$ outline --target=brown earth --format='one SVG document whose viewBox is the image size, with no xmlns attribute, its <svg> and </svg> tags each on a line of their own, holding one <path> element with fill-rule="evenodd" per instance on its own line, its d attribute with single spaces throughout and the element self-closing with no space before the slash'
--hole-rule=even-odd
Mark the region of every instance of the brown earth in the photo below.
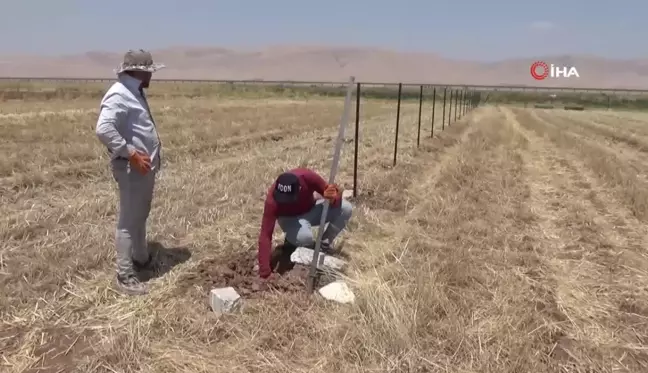
<svg viewBox="0 0 648 373">
<path fill-rule="evenodd" d="M 254 268 L 257 259 L 256 252 L 235 253 L 230 257 L 205 259 L 191 272 L 182 277 L 178 289 L 179 293 L 183 293 L 194 287 L 199 287 L 204 294 L 214 288 L 232 287 L 244 298 L 256 297 L 260 291 L 266 291 L 258 288 L 259 282 L 258 275 Z M 284 293 L 297 293 L 305 291 L 310 267 L 290 262 L 290 253 L 285 254 L 281 253 L 273 268 L 275 275 L 272 281 L 268 283 L 268 291 L 276 291 Z M 320 271 L 318 285 L 323 286 L 332 281 L 330 277 Z"/>
</svg>

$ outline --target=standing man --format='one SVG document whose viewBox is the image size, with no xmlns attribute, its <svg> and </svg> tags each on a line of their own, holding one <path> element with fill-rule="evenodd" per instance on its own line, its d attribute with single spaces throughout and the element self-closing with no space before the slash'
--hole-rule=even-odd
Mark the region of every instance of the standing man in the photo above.
<svg viewBox="0 0 648 373">
<path fill-rule="evenodd" d="M 319 225 L 323 210 L 323 200 L 315 200 L 312 192 L 317 192 L 330 202 L 326 221 L 328 225 L 322 236 L 321 248 L 322 252 L 331 252 L 333 241 L 346 226 L 352 214 L 352 206 L 347 200 L 343 199 L 341 190 L 334 184 L 328 184 L 320 175 L 309 169 L 299 168 L 291 170 L 280 175 L 269 189 L 265 201 L 258 246 L 259 275 L 263 282 L 268 280 L 272 272 L 271 263 L 271 244 L 274 227 L 276 221 L 285 233 L 283 249 L 284 255 L 288 255 L 299 246 L 310 247 L 314 245 L 315 241 L 311 227 Z"/>
<path fill-rule="evenodd" d="M 119 212 L 115 240 L 117 255 L 117 267 L 116 284 L 119 290 L 130 295 L 140 295 L 148 293 L 148 289 L 138 278 L 136 272 L 146 268 L 152 264 L 152 257 L 147 248 L 146 225 L 151 206 L 156 175 L 161 165 L 160 151 L 161 143 L 143 90 L 149 87 L 152 73 L 166 66 L 153 63 L 152 54 L 141 49 L 128 51 L 124 57 L 124 61 L 116 71 L 118 79 L 109 89 L 101 101 L 99 117 L 96 126 L 96 134 L 110 154 L 112 172 L 119 190 Z"/>
</svg>

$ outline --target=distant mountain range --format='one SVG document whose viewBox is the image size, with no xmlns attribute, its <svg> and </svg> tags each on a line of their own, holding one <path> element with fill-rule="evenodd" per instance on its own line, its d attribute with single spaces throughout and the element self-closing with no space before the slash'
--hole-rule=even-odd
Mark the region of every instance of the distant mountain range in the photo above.
<svg viewBox="0 0 648 373">
<path fill-rule="evenodd" d="M 346 81 L 349 75 L 354 75 L 358 81 L 371 82 L 391 82 L 441 84 L 516 85 L 539 86 L 565 86 L 579 88 L 619 88 L 648 89 L 648 59 L 616 60 L 594 56 L 572 55 L 550 56 L 536 56 L 525 59 L 511 59 L 491 63 L 463 60 L 455 60 L 431 53 L 404 52 L 365 47 L 295 46 L 275 46 L 257 50 L 239 50 L 220 48 L 174 47 L 152 51 L 155 62 L 165 63 L 168 67 L 156 74 L 156 78 L 181 79 L 247 79 L 313 81 Z M 0 77 L 114 78 L 113 69 L 123 60 L 123 53 L 90 51 L 84 54 L 56 56 L 12 55 L 0 56 Z M 558 66 L 575 66 L 581 77 L 559 78 L 547 78 L 541 81 L 534 80 L 530 74 L 530 65 L 537 60 Z"/>
</svg>

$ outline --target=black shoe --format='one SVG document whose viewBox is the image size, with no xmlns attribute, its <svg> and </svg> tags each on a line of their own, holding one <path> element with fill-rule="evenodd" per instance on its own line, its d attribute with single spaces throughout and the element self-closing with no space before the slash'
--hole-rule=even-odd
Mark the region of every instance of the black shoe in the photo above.
<svg viewBox="0 0 648 373">
<path fill-rule="evenodd" d="M 292 263 L 291 258 L 292 253 L 298 248 L 285 240 L 283 244 L 278 245 L 272 253 L 271 256 L 271 267 L 273 271 L 280 275 L 290 270 L 294 267 L 294 263 Z"/>
<path fill-rule="evenodd" d="M 133 259 L 132 262 L 133 262 L 133 266 L 136 271 L 140 271 L 150 269 L 152 269 L 153 259 L 152 255 L 150 253 L 147 260 L 145 263 L 141 263 Z"/>
<path fill-rule="evenodd" d="M 298 247 L 294 245 L 293 244 L 286 240 L 284 240 L 284 242 L 282 246 L 282 251 L 288 255 L 292 254 L 296 249 Z"/>
<path fill-rule="evenodd" d="M 320 245 L 320 252 L 326 254 L 331 254 L 333 250 L 333 248 L 329 241 L 327 240 L 322 240 L 321 244 Z"/>
<path fill-rule="evenodd" d="M 330 243 L 326 240 L 323 240 L 320 245 L 320 253 L 327 254 L 328 254 L 332 251 L 332 247 Z M 312 250 L 315 250 L 316 244 L 317 243 L 314 243 L 307 247 L 308 248 Z"/>
<path fill-rule="evenodd" d="M 296 246 L 291 244 L 286 239 L 283 244 L 277 245 L 274 249 L 271 254 L 271 268 L 275 268 L 277 264 L 282 261 L 290 261 L 290 257 L 292 253 L 296 250 Z"/>
</svg>

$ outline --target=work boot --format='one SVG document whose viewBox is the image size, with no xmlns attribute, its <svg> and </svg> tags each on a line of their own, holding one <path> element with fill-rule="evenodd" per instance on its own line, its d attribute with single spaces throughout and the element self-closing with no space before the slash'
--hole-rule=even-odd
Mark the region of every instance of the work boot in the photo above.
<svg viewBox="0 0 648 373">
<path fill-rule="evenodd" d="M 288 270 L 292 269 L 293 265 L 290 258 L 292 254 L 296 249 L 296 246 L 291 244 L 286 239 L 283 244 L 276 246 L 271 255 L 271 268 L 276 272 L 280 274 Z"/>
<path fill-rule="evenodd" d="M 329 240 L 327 239 L 323 239 L 320 246 L 320 252 L 326 254 L 331 254 L 333 250 L 333 248 Z"/>
<path fill-rule="evenodd" d="M 137 261 L 134 259 L 132 260 L 134 269 L 137 271 L 140 271 L 153 269 L 153 257 L 150 253 L 147 260 L 145 263 L 141 263 Z"/>
<path fill-rule="evenodd" d="M 288 255 L 289 256 L 296 250 L 297 246 L 294 245 L 287 240 L 285 239 L 283 244 L 283 248 L 282 250 L 284 253 L 284 255 Z"/>
<path fill-rule="evenodd" d="M 130 295 L 143 295 L 148 294 L 148 288 L 133 274 L 131 275 L 116 275 L 116 285 L 118 290 L 125 294 Z"/>
<path fill-rule="evenodd" d="M 332 247 L 329 241 L 327 240 L 322 240 L 321 244 L 320 245 L 320 253 L 328 254 L 332 251 Z M 314 250 L 316 246 L 316 243 L 314 243 L 306 247 L 312 250 Z"/>
</svg>

